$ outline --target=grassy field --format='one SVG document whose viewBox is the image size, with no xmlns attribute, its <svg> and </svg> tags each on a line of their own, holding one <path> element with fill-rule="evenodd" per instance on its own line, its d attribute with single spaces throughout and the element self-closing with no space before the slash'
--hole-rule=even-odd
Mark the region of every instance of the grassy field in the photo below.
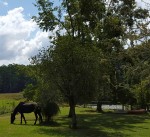
<svg viewBox="0 0 150 137">
<path fill-rule="evenodd" d="M 57 116 L 54 118 L 54 122 L 52 124 L 48 125 L 39 125 L 37 122 L 37 125 L 33 125 L 34 121 L 34 115 L 33 113 L 29 114 L 25 114 L 26 119 L 28 124 L 24 124 L 20 125 L 20 117 L 19 113 L 16 117 L 15 124 L 10 124 L 10 113 L 0 115 L 0 137 L 54 137 L 150 137 L 150 116 L 149 114 L 137 115 L 117 114 L 109 113 L 97 113 L 94 109 L 77 107 L 76 109 L 77 115 L 78 125 L 78 129 L 73 130 L 69 128 L 70 119 L 67 118 L 67 116 L 69 108 L 67 107 L 61 107 L 61 113 Z"/>
<path fill-rule="evenodd" d="M 23 95 L 20 93 L 10 93 L 12 94 L 8 93 L 10 94 L 0 94 L 0 114 L 3 114 L 11 112 L 16 105 L 19 101 L 23 100 Z"/>
</svg>

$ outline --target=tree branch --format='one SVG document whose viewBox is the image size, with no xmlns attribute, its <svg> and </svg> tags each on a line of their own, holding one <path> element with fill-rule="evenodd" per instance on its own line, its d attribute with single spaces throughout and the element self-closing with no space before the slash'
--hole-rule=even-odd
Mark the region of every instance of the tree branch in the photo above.
<svg viewBox="0 0 150 137">
<path fill-rule="evenodd" d="M 74 32 L 75 28 L 74 30 L 73 20 L 71 16 L 69 5 L 69 4 L 68 0 L 66 0 L 67 10 L 70 20 L 72 31 L 72 35 L 74 39 Z"/>
</svg>

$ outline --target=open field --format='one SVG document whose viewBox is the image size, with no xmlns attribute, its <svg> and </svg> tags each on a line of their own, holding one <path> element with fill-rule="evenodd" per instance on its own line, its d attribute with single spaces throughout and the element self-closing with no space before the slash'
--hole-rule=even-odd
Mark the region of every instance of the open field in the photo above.
<svg viewBox="0 0 150 137">
<path fill-rule="evenodd" d="M 67 116 L 69 108 L 67 107 L 61 107 L 61 112 L 59 115 L 54 118 L 54 122 L 52 124 L 48 125 L 39 125 L 37 121 L 37 125 L 33 125 L 34 123 L 34 115 L 33 113 L 29 114 L 25 114 L 26 119 L 28 124 L 24 124 L 20 125 L 20 117 L 19 113 L 16 117 L 15 124 L 10 124 L 10 113 L 0 115 L 0 137 L 50 137 L 48 136 L 55 137 L 150 137 L 150 116 L 149 114 L 137 115 L 121 114 L 105 113 L 98 113 L 94 110 L 96 109 L 88 108 L 84 108 L 78 107 L 76 108 L 78 123 L 78 129 L 73 130 L 69 128 L 70 119 L 67 118 Z"/>
<path fill-rule="evenodd" d="M 1 92 L 0 96 L 0 100 L 19 100 L 23 99 L 23 97 L 22 93 L 6 93 L 2 94 Z"/>
<path fill-rule="evenodd" d="M 0 94 L 0 114 L 3 114 L 11 112 L 16 105 L 19 101 L 23 100 L 23 95 L 20 93 L 10 93 L 6 94 Z"/>
</svg>

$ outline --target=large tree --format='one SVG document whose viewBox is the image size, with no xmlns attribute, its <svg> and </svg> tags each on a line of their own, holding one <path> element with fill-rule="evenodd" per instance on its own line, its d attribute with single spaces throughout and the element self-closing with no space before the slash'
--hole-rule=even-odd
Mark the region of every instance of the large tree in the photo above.
<svg viewBox="0 0 150 137">
<path fill-rule="evenodd" d="M 37 6 L 39 10 L 39 16 L 33 18 L 43 30 L 50 31 L 55 31 L 56 33 L 53 40 L 53 48 L 47 51 L 42 54 L 38 54 L 43 57 L 38 57 L 34 58 L 44 65 L 41 66 L 47 66 L 41 71 L 48 72 L 51 80 L 55 85 L 63 94 L 68 99 L 70 107 L 70 114 L 72 117 L 72 128 L 76 127 L 76 121 L 75 106 L 80 99 L 81 96 L 83 101 L 88 98 L 92 98 L 94 94 L 95 95 L 98 88 L 97 86 L 99 82 L 101 75 L 99 75 L 100 63 L 100 59 L 102 55 L 101 51 L 96 45 L 94 41 L 94 32 L 99 22 L 102 18 L 105 11 L 105 7 L 104 3 L 97 0 L 90 1 L 90 2 L 74 0 L 75 1 L 69 0 L 63 0 L 59 7 L 54 7 L 52 2 L 43 0 L 37 0 L 35 6 Z M 66 14 L 65 17 L 61 15 Z"/>
<path fill-rule="evenodd" d="M 48 79 L 54 83 L 55 87 L 59 88 L 61 91 L 68 99 L 73 119 L 72 126 L 76 128 L 76 119 L 75 110 L 76 98 L 82 97 L 82 99 L 88 97 L 84 95 L 92 95 L 96 92 L 93 91 L 99 91 L 99 98 L 102 98 L 103 89 L 111 91 L 113 98 L 112 100 L 116 102 L 119 101 L 119 97 L 123 98 L 120 93 L 122 92 L 128 95 L 128 90 L 125 88 L 126 86 L 123 66 L 127 63 L 124 60 L 126 57 L 124 46 L 130 41 L 130 46 L 134 48 L 134 41 L 143 39 L 139 36 L 140 24 L 142 20 L 148 18 L 148 11 L 136 7 L 135 0 L 112 0 L 108 1 L 102 0 L 94 0 L 90 1 L 82 0 L 64 0 L 60 1 L 60 5 L 54 7 L 54 3 L 48 0 L 37 0 L 35 5 L 39 11 L 39 15 L 33 17 L 41 29 L 48 31 L 52 31 L 56 33 L 51 39 L 53 47 L 43 51 L 36 57 L 34 58 L 35 64 L 41 64 L 43 76 Z M 105 68 L 101 69 L 103 63 Z M 137 40 L 132 38 L 136 36 Z M 107 84 L 102 84 L 106 82 Z"/>
<path fill-rule="evenodd" d="M 86 49 L 85 47 L 81 45 L 80 41 L 74 40 L 73 39 L 69 37 L 64 36 L 59 38 L 55 44 L 55 50 L 50 50 L 46 52 L 42 52 L 42 53 L 36 56 L 36 58 L 33 58 L 37 65 L 40 64 L 40 67 L 39 67 L 42 79 L 43 79 L 44 83 L 48 83 L 55 88 L 56 92 L 57 90 L 61 91 L 62 95 L 67 99 L 70 107 L 70 114 L 69 114 L 72 118 L 72 127 L 75 128 L 77 123 L 76 122 L 76 117 L 75 108 L 76 104 L 81 102 L 84 103 L 91 99 L 95 96 L 97 95 L 99 82 L 101 78 L 100 71 L 101 65 L 100 61 L 102 56 L 101 52 L 98 48 L 93 45 L 86 45 Z"/>
</svg>

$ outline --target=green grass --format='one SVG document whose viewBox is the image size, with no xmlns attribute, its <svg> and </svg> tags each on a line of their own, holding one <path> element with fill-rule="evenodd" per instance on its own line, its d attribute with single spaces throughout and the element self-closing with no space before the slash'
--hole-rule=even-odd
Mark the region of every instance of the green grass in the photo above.
<svg viewBox="0 0 150 137">
<path fill-rule="evenodd" d="M 54 118 L 54 122 L 50 125 L 39 125 L 37 122 L 37 125 L 33 125 L 34 121 L 34 115 L 33 113 L 29 114 L 25 114 L 25 116 L 27 120 L 27 124 L 20 124 L 20 115 L 16 116 L 15 124 L 10 124 L 10 114 L 1 115 L 0 118 L 0 126 L 1 128 L 0 133 L 0 137 L 2 136 L 11 137 L 50 137 L 48 136 L 55 137 L 149 137 L 150 135 L 150 116 L 149 114 L 141 115 L 134 115 L 120 114 L 106 113 L 100 114 L 102 113 L 97 113 L 94 111 L 88 108 L 77 108 L 77 113 L 78 113 L 77 117 L 78 121 L 78 129 L 73 130 L 69 128 L 70 119 L 67 118 L 68 111 L 68 107 L 62 107 L 61 110 L 61 114 L 60 114 Z"/>
<path fill-rule="evenodd" d="M 27 120 L 27 124 L 20 124 L 20 117 L 19 113 L 16 117 L 15 123 L 14 124 L 10 124 L 10 113 L 0 115 L 0 137 L 150 137 L 150 116 L 149 114 L 137 115 L 117 114 L 109 113 L 98 113 L 94 110 L 89 108 L 84 108 L 78 107 L 76 108 L 78 125 L 78 129 L 73 130 L 69 128 L 69 125 L 71 120 L 67 117 L 69 109 L 69 108 L 65 106 L 66 107 L 61 107 L 61 113 L 57 116 L 54 117 L 54 122 L 49 125 L 39 125 L 37 121 L 37 125 L 32 125 L 34 124 L 34 120 L 35 118 L 33 113 L 27 114 L 25 114 L 26 120 Z M 4 101 L 13 99 L 8 99 L 3 99 Z M 0 104 L 1 102 L 3 100 L 0 100 Z"/>
<path fill-rule="evenodd" d="M 3 93 L 5 94 L 0 94 L 0 100 L 19 100 L 23 99 L 23 97 L 22 93 Z"/>
<path fill-rule="evenodd" d="M 23 97 L 21 93 L 9 93 L 7 94 L 0 94 L 0 114 L 3 114 L 11 112 L 15 106 L 16 106 L 19 101 L 23 100 Z"/>
</svg>

